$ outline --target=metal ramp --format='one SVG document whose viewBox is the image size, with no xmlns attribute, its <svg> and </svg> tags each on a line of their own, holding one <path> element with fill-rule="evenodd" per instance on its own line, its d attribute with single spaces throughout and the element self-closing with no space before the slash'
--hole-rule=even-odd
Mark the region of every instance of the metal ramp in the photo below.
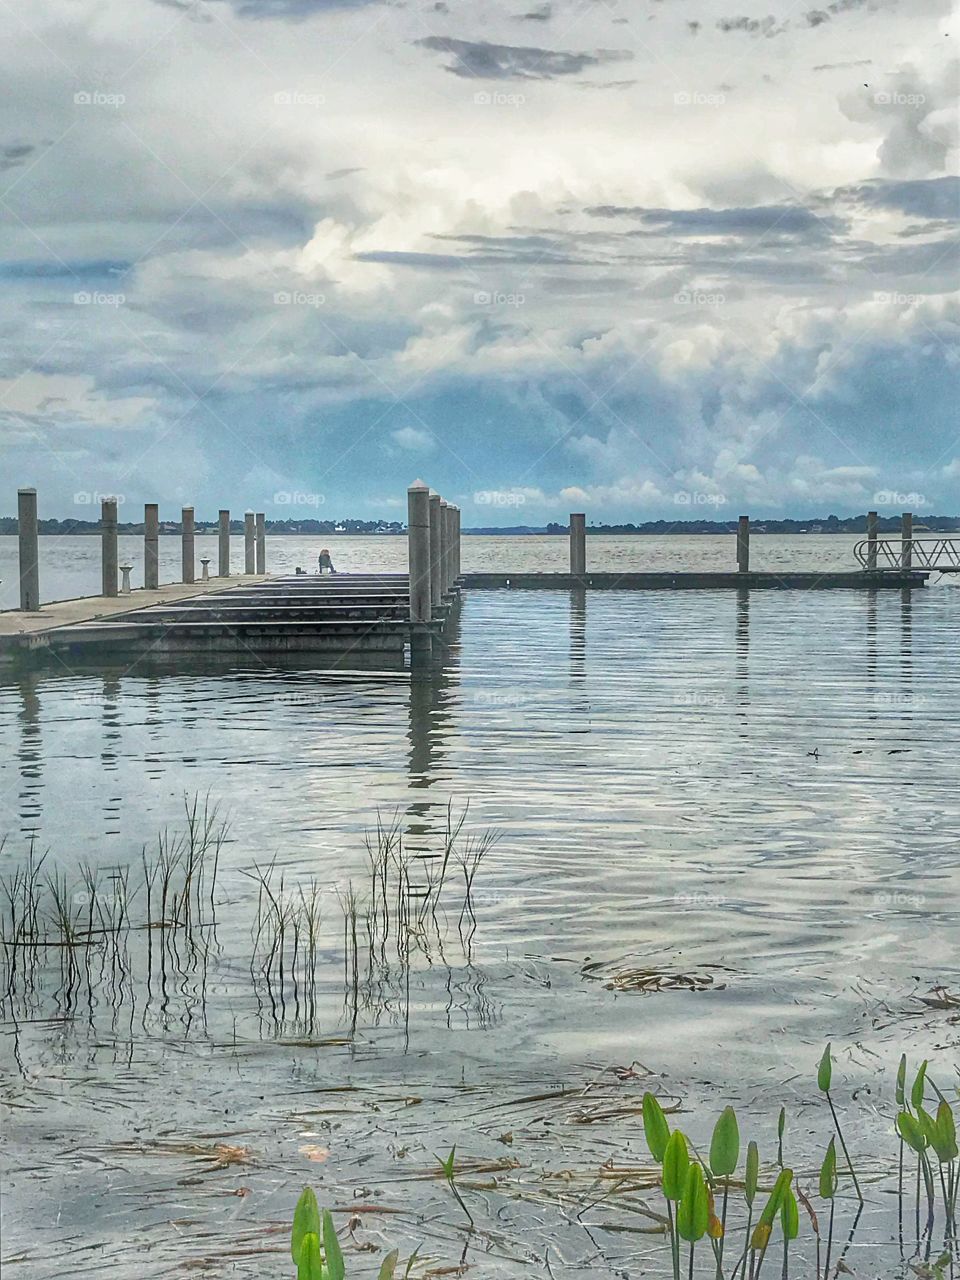
<svg viewBox="0 0 960 1280">
<path fill-rule="evenodd" d="M 866 570 L 881 572 L 903 572 L 913 570 L 928 570 L 943 573 L 960 573 L 960 538 L 929 538 L 864 540 L 856 544 L 853 555 Z"/>
</svg>

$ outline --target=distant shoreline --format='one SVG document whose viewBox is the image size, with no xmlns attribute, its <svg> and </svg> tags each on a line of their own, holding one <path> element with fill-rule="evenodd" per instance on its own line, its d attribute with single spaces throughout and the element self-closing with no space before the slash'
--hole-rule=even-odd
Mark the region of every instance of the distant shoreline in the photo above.
<svg viewBox="0 0 960 1280">
<path fill-rule="evenodd" d="M 266 533 L 272 537 L 406 537 L 406 528 L 398 522 L 352 521 L 335 522 L 344 527 L 334 528 L 334 522 L 296 521 L 266 521 Z M 659 520 L 635 524 L 589 525 L 587 531 L 590 535 L 625 536 L 674 536 L 735 534 L 738 521 L 673 521 Z M 755 519 L 751 521 L 751 534 L 862 534 L 866 534 L 866 515 L 843 518 L 832 516 L 806 519 Z M 566 536 L 569 531 L 566 525 L 551 523 L 545 526 L 475 527 L 461 530 L 464 536 Z M 38 522 L 40 536 L 99 536 L 99 521 L 46 519 Z M 925 516 L 914 514 L 914 533 L 960 533 L 960 516 Z M 882 535 L 900 533 L 901 519 L 899 515 L 878 517 L 877 528 Z M 0 536 L 17 536 L 17 522 L 15 517 L 0 518 Z M 117 530 L 120 535 L 143 536 L 143 523 L 120 523 Z M 216 536 L 219 530 L 216 522 L 197 522 L 194 533 L 199 536 Z M 165 521 L 160 526 L 160 536 L 180 537 L 180 523 Z M 235 536 L 244 534 L 244 521 L 231 521 L 230 532 Z"/>
</svg>

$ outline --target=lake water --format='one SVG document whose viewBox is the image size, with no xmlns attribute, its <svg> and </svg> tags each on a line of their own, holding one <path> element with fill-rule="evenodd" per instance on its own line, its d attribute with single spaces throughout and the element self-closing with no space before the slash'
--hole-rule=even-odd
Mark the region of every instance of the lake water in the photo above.
<svg viewBox="0 0 960 1280">
<path fill-rule="evenodd" d="M 909 1275 L 898 1246 L 892 1081 L 900 1051 L 927 1058 L 941 1088 L 957 1083 L 959 1014 L 921 1002 L 938 983 L 957 988 L 960 894 L 958 592 L 948 584 L 916 592 L 467 593 L 443 666 L 430 675 L 264 670 L 171 673 L 42 671 L 0 682 L 0 873 L 26 865 L 31 844 L 83 914 L 82 865 L 100 865 L 108 886 L 129 866 L 130 914 L 142 918 L 141 849 L 153 860 L 159 831 L 183 829 L 183 796 L 209 795 L 231 824 L 196 945 L 134 932 L 129 951 L 64 976 L 55 947 L 4 1001 L 4 1274 L 38 1280 L 62 1276 L 289 1276 L 284 1230 L 300 1188 L 309 1181 L 348 1233 L 351 1276 L 372 1277 L 387 1247 L 423 1248 L 413 1276 L 451 1274 L 465 1253 L 473 1277 L 666 1277 L 670 1262 L 644 1211 L 657 1208 L 637 1109 L 645 1087 L 684 1101 L 683 1126 L 704 1143 L 714 1116 L 731 1101 L 771 1165 L 780 1103 L 788 1104 L 787 1153 L 809 1191 L 831 1127 L 815 1088 L 815 1064 L 828 1038 L 837 1057 L 835 1088 L 869 1199 L 845 1260 L 858 1276 Z M 459 919 L 459 864 L 438 917 L 404 957 L 393 935 L 351 961 L 341 905 L 349 887 L 370 894 L 364 833 L 395 816 L 416 865 L 442 844 L 449 812 L 469 805 L 464 832 L 499 831 L 473 882 L 474 928 Z M 274 862 L 287 903 L 315 877 L 323 919 L 313 974 L 264 972 L 253 869 Z M 591 567 L 730 567 L 733 538 L 600 539 L 590 542 Z M 563 568 L 565 539 L 464 539 L 464 568 Z M 851 566 L 851 538 L 754 539 L 756 567 Z M 338 568 L 401 568 L 402 539 L 336 540 Z M 454 1144 L 474 1233 L 436 1175 L 436 1156 Z M 71 539 L 69 583 L 96 583 L 96 540 Z M 271 540 L 271 567 L 307 563 L 313 543 Z"/>
<path fill-rule="evenodd" d="M 616 536 L 600 534 L 588 539 L 588 568 L 598 571 L 687 570 L 736 570 L 735 535 Z M 319 535 L 312 537 L 287 536 L 267 538 L 267 567 L 270 572 L 291 573 L 297 565 L 313 571 L 321 545 L 329 545 L 336 567 L 343 572 L 406 572 L 406 538 L 394 536 L 358 537 Z M 528 536 L 520 537 L 474 535 L 462 539 L 462 571 L 566 572 L 569 568 L 569 542 L 567 537 Z M 94 536 L 40 538 L 41 601 L 49 601 L 97 594 L 101 588 L 100 539 Z M 813 535 L 755 535 L 751 541 L 751 567 L 758 570 L 817 569 L 858 570 L 853 551 L 860 535 Z M 19 607 L 17 538 L 0 536 L 0 610 Z M 180 581 L 180 537 L 164 536 L 159 539 L 160 582 Z M 119 537 L 119 563 L 132 565 L 131 581 L 135 587 L 143 584 L 143 540 L 138 536 Z M 212 574 L 218 571 L 218 543 L 215 535 L 196 537 L 197 567 L 202 557 L 209 557 Z M 244 561 L 243 536 L 231 538 L 232 571 L 242 572 Z"/>
</svg>

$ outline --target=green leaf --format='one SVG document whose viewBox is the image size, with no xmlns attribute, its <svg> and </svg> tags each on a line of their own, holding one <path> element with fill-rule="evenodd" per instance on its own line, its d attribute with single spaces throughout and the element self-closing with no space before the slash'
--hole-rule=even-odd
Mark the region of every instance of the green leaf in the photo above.
<svg viewBox="0 0 960 1280">
<path fill-rule="evenodd" d="M 925 1059 L 919 1069 L 913 1084 L 911 1094 L 911 1099 L 914 1109 L 922 1107 L 925 1093 L 925 1080 L 928 1063 Z"/>
<path fill-rule="evenodd" d="M 781 1222 L 784 1238 L 788 1241 L 797 1239 L 799 1232 L 799 1211 L 797 1201 L 792 1189 L 788 1187 L 784 1193 L 781 1208 Z"/>
<path fill-rule="evenodd" d="M 917 1110 L 917 1121 L 919 1125 L 925 1141 L 925 1145 L 929 1147 L 935 1146 L 935 1141 L 937 1134 L 936 1125 L 932 1116 L 921 1106 Z"/>
<path fill-rule="evenodd" d="M 737 1118 L 734 1109 L 728 1105 L 718 1119 L 712 1137 L 709 1160 L 711 1170 L 716 1177 L 729 1177 L 735 1172 L 739 1158 L 740 1136 Z"/>
<path fill-rule="evenodd" d="M 322 1217 L 323 1237 L 323 1244 L 327 1273 L 330 1280 L 344 1280 L 345 1274 L 345 1265 L 337 1237 L 332 1217 L 328 1210 L 324 1210 Z"/>
<path fill-rule="evenodd" d="M 293 1262 L 298 1265 L 302 1242 L 305 1236 L 312 1233 L 319 1238 L 322 1231 L 321 1218 L 316 1198 L 312 1189 L 307 1186 L 302 1193 L 295 1208 L 291 1241 L 291 1251 Z"/>
<path fill-rule="evenodd" d="M 782 1142 L 785 1130 L 786 1115 L 785 1108 L 781 1107 L 778 1120 L 778 1140 Z"/>
<path fill-rule="evenodd" d="M 831 1086 L 832 1076 L 832 1068 L 831 1045 L 828 1043 L 821 1058 L 818 1068 L 818 1074 L 817 1078 L 818 1088 L 823 1092 L 828 1092 Z"/>
<path fill-rule="evenodd" d="M 297 1264 L 297 1280 L 324 1280 L 323 1262 L 319 1238 L 316 1233 L 310 1232 L 303 1236 L 299 1251 L 299 1260 Z"/>
<path fill-rule="evenodd" d="M 643 1099 L 643 1122 L 646 1141 L 652 1155 L 657 1164 L 662 1164 L 670 1133 L 669 1126 L 661 1105 L 656 1097 L 651 1092 L 645 1092 Z"/>
<path fill-rule="evenodd" d="M 709 1222 L 709 1200 L 701 1166 L 695 1162 L 688 1167 L 682 1196 L 678 1205 L 676 1214 L 677 1230 L 681 1238 L 691 1243 L 698 1241 L 706 1234 Z"/>
<path fill-rule="evenodd" d="M 897 1073 L 895 1096 L 897 1106 L 903 1108 L 905 1100 L 905 1085 L 907 1062 L 907 1055 L 902 1053 Z"/>
<path fill-rule="evenodd" d="M 783 1169 L 779 1175 L 768 1200 L 761 1213 L 758 1223 L 772 1227 L 777 1215 L 781 1208 L 786 1191 L 789 1190 L 793 1175 L 793 1171 L 789 1169 Z"/>
<path fill-rule="evenodd" d="M 748 1206 L 752 1207 L 755 1199 L 758 1186 L 759 1174 L 759 1155 L 758 1144 L 754 1141 L 750 1141 L 748 1145 L 745 1176 L 745 1196 Z"/>
<path fill-rule="evenodd" d="M 456 1147 L 454 1144 L 448 1156 L 445 1160 L 437 1157 L 442 1171 L 449 1182 L 454 1182 L 454 1168 Z"/>
<path fill-rule="evenodd" d="M 903 1111 L 899 1113 L 896 1119 L 896 1125 L 897 1131 L 910 1148 L 918 1154 L 922 1154 L 928 1144 L 922 1129 L 920 1122 L 907 1112 Z"/>
<path fill-rule="evenodd" d="M 397 1250 L 393 1250 L 384 1260 L 378 1274 L 378 1280 L 393 1280 L 398 1262 L 399 1258 L 399 1254 Z"/>
<path fill-rule="evenodd" d="M 838 1184 L 837 1165 L 835 1143 L 835 1139 L 831 1137 L 821 1168 L 819 1178 L 819 1195 L 825 1199 L 833 1199 L 837 1189 Z"/>
<path fill-rule="evenodd" d="M 933 1145 L 939 1160 L 944 1164 L 958 1158 L 958 1147 L 955 1120 L 949 1103 L 944 1098 L 939 1105 L 936 1117 Z"/>
<path fill-rule="evenodd" d="M 677 1130 L 670 1135 L 664 1154 L 662 1177 L 663 1194 L 667 1200 L 679 1201 L 685 1188 L 687 1173 L 689 1166 L 689 1157 L 686 1139 L 681 1131 Z"/>
</svg>

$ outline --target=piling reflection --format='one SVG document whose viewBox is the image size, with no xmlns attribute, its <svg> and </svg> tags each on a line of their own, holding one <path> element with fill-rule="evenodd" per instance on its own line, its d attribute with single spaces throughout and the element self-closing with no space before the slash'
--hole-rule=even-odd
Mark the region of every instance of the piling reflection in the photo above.
<svg viewBox="0 0 960 1280">
<path fill-rule="evenodd" d="M 738 717 L 743 721 L 746 717 L 746 710 L 750 702 L 749 664 L 750 652 L 750 588 L 738 588 L 736 593 L 735 620 L 735 650 L 736 702 L 738 710 Z"/>
</svg>

